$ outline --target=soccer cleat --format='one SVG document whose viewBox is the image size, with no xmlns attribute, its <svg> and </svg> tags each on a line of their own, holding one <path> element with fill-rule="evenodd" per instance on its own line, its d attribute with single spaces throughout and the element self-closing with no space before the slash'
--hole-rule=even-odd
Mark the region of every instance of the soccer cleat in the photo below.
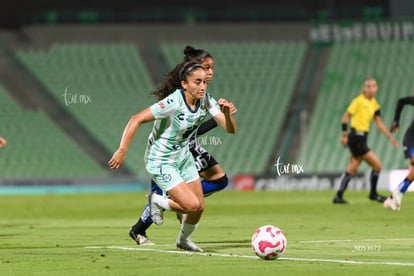
<svg viewBox="0 0 414 276">
<path fill-rule="evenodd" d="M 378 194 L 370 194 L 369 197 L 370 200 L 376 201 L 380 203 L 386 202 L 384 201 L 388 198 Z"/>
<path fill-rule="evenodd" d="M 402 193 L 397 189 L 392 192 L 392 200 L 396 208 L 396 210 L 400 210 L 403 194 L 404 193 Z"/>
<path fill-rule="evenodd" d="M 151 192 L 148 196 L 150 208 L 150 215 L 153 222 L 157 225 L 162 225 L 163 223 L 163 209 L 153 201 L 153 197 L 156 193 L 155 192 Z"/>
<path fill-rule="evenodd" d="M 135 234 L 135 232 L 131 229 L 130 228 L 129 235 L 138 245 L 149 246 L 156 245 L 148 239 L 145 235 Z"/>
<path fill-rule="evenodd" d="M 344 200 L 342 197 L 336 196 L 335 196 L 333 200 L 333 203 L 336 204 L 348 204 L 348 201 Z"/>
<path fill-rule="evenodd" d="M 188 239 L 184 241 L 179 240 L 177 239 L 176 241 L 177 249 L 181 250 L 192 251 L 202 252 L 204 251 L 195 244 L 195 243 Z"/>
<path fill-rule="evenodd" d="M 393 201 L 392 197 L 389 197 L 384 201 L 383 206 L 384 204 L 384 208 L 390 209 L 396 211 L 397 209 L 397 208 L 394 201 Z"/>
</svg>

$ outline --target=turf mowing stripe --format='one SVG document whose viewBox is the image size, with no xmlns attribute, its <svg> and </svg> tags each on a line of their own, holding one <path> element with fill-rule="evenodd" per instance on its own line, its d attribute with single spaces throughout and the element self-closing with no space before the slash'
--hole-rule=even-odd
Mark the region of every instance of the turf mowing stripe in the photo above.
<svg viewBox="0 0 414 276">
<path fill-rule="evenodd" d="M 132 251 L 141 251 L 154 252 L 176 254 L 197 255 L 206 256 L 229 257 L 235 258 L 239 258 L 258 259 L 258 256 L 251 256 L 243 255 L 229 254 L 201 252 L 178 251 L 176 250 L 166 250 L 149 248 L 137 247 L 111 246 L 88 246 L 84 249 L 112 249 Z M 277 260 L 295 261 L 310 262 L 325 262 L 334 263 L 349 264 L 372 265 L 383 265 L 406 266 L 414 266 L 414 263 L 388 262 L 370 262 L 347 260 L 321 259 L 311 258 L 297 258 L 281 257 Z"/>
<path fill-rule="evenodd" d="M 378 238 L 374 239 L 370 239 L 352 240 L 313 240 L 303 241 L 299 241 L 299 243 L 322 243 L 341 242 L 352 242 L 371 241 L 411 241 L 409 240 L 414 241 L 414 238 Z"/>
<path fill-rule="evenodd" d="M 76 185 L 70 186 L 66 185 L 26 186 L 2 186 L 0 190 L 0 195 L 33 195 L 56 194 L 71 194 L 94 193 L 114 193 L 137 192 L 141 192 L 146 190 L 145 186 L 139 185 L 135 183 L 129 184 L 115 184 L 93 185 Z"/>
<path fill-rule="evenodd" d="M 152 252 L 169 253 L 176 254 L 195 255 L 193 254 L 204 256 L 213 256 L 226 257 L 251 258 L 255 259 L 259 257 L 255 256 L 247 256 L 231 254 L 210 253 L 204 252 L 193 252 L 181 250 L 167 250 L 148 248 L 139 248 L 135 247 L 133 248 L 129 247 L 117 246 L 90 246 L 84 248 L 89 249 L 114 249 L 132 251 L 147 251 Z"/>
<path fill-rule="evenodd" d="M 299 243 L 323 243 L 338 242 L 351 242 L 354 240 L 310 240 L 308 241 L 299 241 Z"/>
</svg>

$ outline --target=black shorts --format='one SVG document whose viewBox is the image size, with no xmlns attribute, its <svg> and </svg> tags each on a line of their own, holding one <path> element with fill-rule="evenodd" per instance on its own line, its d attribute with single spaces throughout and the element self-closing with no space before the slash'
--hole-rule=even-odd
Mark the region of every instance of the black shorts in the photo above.
<svg viewBox="0 0 414 276">
<path fill-rule="evenodd" d="M 219 163 L 214 159 L 214 157 L 209 154 L 204 148 L 197 144 L 192 145 L 194 146 L 190 146 L 190 151 L 193 156 L 195 161 L 196 167 L 199 173 L 204 171 Z"/>
<path fill-rule="evenodd" d="M 367 132 L 359 131 L 352 129 L 350 133 L 348 135 L 348 146 L 350 150 L 352 155 L 355 157 L 360 157 L 364 155 L 370 151 L 370 149 L 367 144 L 367 138 L 368 134 Z"/>
<path fill-rule="evenodd" d="M 403 146 L 404 154 L 405 158 L 410 159 L 411 159 L 411 157 L 414 153 L 414 127 L 412 126 L 410 127 L 409 127 L 405 133 L 403 140 Z"/>
</svg>

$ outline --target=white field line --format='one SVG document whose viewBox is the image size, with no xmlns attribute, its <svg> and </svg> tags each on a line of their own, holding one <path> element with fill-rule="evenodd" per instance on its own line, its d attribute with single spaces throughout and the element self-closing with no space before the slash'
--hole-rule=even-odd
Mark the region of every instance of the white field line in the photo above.
<svg viewBox="0 0 414 276">
<path fill-rule="evenodd" d="M 172 250 L 165 250 L 145 247 L 136 247 L 114 246 L 88 246 L 84 249 L 110 249 L 132 251 L 138 251 L 155 252 L 175 254 L 193 255 L 222 257 L 239 258 L 258 259 L 258 257 L 253 255 L 243 255 L 229 254 L 202 252 L 195 252 Z M 364 261 L 342 260 L 327 259 L 307 258 L 297 258 L 281 257 L 277 260 L 295 261 L 310 262 L 322 262 L 335 263 L 348 264 L 371 265 L 383 265 L 406 266 L 414 266 L 414 263 L 390 262 L 368 262 Z"/>
</svg>

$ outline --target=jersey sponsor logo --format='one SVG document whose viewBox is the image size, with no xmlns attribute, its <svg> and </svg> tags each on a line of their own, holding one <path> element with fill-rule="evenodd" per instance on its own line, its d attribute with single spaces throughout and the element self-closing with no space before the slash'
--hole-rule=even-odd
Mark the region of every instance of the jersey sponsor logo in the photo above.
<svg viewBox="0 0 414 276">
<path fill-rule="evenodd" d="M 181 121 L 185 120 L 184 119 L 185 114 L 183 113 L 181 113 L 177 115 L 177 118 Z"/>
<path fill-rule="evenodd" d="M 170 104 L 174 102 L 174 100 L 170 98 L 167 99 L 167 104 Z"/>
<path fill-rule="evenodd" d="M 165 106 L 164 102 L 159 102 L 159 106 L 161 109 L 165 108 Z"/>
</svg>

